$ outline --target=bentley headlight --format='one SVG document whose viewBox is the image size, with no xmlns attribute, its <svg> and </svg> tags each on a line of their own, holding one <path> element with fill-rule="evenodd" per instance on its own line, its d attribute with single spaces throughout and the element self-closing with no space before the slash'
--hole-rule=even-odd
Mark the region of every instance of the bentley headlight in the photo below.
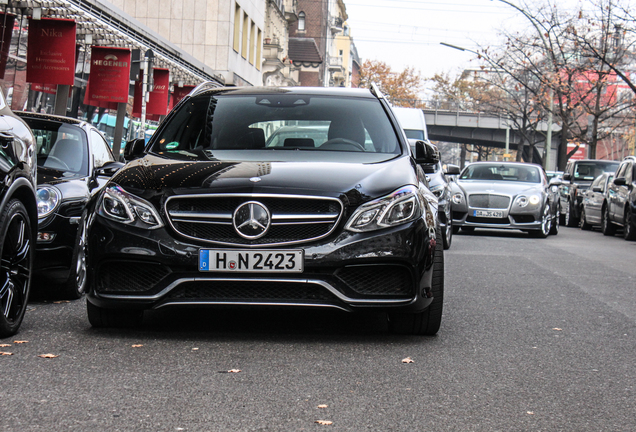
<svg viewBox="0 0 636 432">
<path fill-rule="evenodd" d="M 36 197 L 38 217 L 40 219 L 49 216 L 58 206 L 61 200 L 61 194 L 57 188 L 48 185 L 38 186 Z"/>
<path fill-rule="evenodd" d="M 538 205 L 540 202 L 540 197 L 537 195 L 531 195 L 529 199 L 529 203 L 532 205 Z"/>
<path fill-rule="evenodd" d="M 517 197 L 515 201 L 518 206 L 523 208 L 529 205 L 535 206 L 540 203 L 540 196 L 538 195 L 524 196 L 526 195 L 521 195 Z"/>
<path fill-rule="evenodd" d="M 455 193 L 452 197 L 452 202 L 455 204 L 461 204 L 463 199 L 463 194 L 461 193 Z"/>
<path fill-rule="evenodd" d="M 359 207 L 350 218 L 345 229 L 356 232 L 366 232 L 399 225 L 412 221 L 420 217 L 422 212 L 422 205 L 419 197 L 417 188 L 413 186 L 406 186 L 386 196 L 364 204 Z"/>
<path fill-rule="evenodd" d="M 112 185 L 104 190 L 102 197 L 98 206 L 98 213 L 105 218 L 122 223 L 149 229 L 155 229 L 163 226 L 161 219 L 153 206 L 148 202 L 123 190 L 122 188 L 116 185 Z"/>
</svg>

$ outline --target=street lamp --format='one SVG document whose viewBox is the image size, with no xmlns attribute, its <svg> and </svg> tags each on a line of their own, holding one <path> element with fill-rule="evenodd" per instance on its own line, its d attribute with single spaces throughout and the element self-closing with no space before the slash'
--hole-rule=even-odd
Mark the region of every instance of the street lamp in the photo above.
<svg viewBox="0 0 636 432">
<path fill-rule="evenodd" d="M 548 171 L 550 168 L 550 158 L 551 148 L 553 108 L 553 92 L 551 87 L 549 87 L 549 102 L 546 138 L 544 164 L 544 168 Z M 550 51 L 548 42 L 545 37 L 536 19 L 529 14 L 523 9 L 507 0 L 497 0 L 512 7 L 523 14 L 531 23 L 537 31 L 546 51 L 546 55 L 548 55 Z"/>
</svg>

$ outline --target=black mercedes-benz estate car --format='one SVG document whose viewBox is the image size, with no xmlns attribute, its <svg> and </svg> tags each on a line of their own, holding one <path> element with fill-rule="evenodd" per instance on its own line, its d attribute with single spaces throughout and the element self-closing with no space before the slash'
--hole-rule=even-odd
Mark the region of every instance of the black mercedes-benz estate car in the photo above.
<svg viewBox="0 0 636 432">
<path fill-rule="evenodd" d="M 36 161 L 34 139 L 30 129 L 17 117 L 12 113 L 0 90 L 0 254 L 1 258 L 0 269 L 0 338 L 11 336 L 17 332 L 22 322 L 26 309 L 30 291 L 34 261 L 34 246 L 37 222 L 36 189 Z"/>
<path fill-rule="evenodd" d="M 38 228 L 34 287 L 47 294 L 53 294 L 61 298 L 76 299 L 83 295 L 86 277 L 85 261 L 83 244 L 85 233 L 85 208 L 91 196 L 95 195 L 104 186 L 111 175 L 124 165 L 116 161 L 108 144 L 100 132 L 87 122 L 67 117 L 27 112 L 16 112 L 29 126 L 33 132 L 37 146 L 37 194 Z"/>
<path fill-rule="evenodd" d="M 145 310 L 174 306 L 325 307 L 349 311 L 372 310 L 388 312 L 390 329 L 400 333 L 434 335 L 441 323 L 443 288 L 443 252 L 437 214 L 437 199 L 427 188 L 425 175 L 417 164 L 438 162 L 433 148 L 419 141 L 413 157 L 387 102 L 377 89 L 273 88 L 216 88 L 203 83 L 173 109 L 144 148 L 142 140 L 129 142 L 124 156 L 132 160 L 114 176 L 94 202 L 88 221 L 87 249 L 89 282 L 87 293 L 88 318 L 93 327 L 138 325 Z M 296 126 L 302 135 L 267 141 L 279 128 Z M 307 134 L 305 129 L 314 127 L 317 134 Z M 327 127 L 326 138 L 319 133 Z"/>
</svg>

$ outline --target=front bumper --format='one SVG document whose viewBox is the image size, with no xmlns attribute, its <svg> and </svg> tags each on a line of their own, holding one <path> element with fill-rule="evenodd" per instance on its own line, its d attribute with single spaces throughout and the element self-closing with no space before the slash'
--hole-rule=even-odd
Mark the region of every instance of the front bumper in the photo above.
<svg viewBox="0 0 636 432">
<path fill-rule="evenodd" d="M 45 220 L 38 221 L 38 238 L 43 234 L 53 238 L 49 241 L 38 239 L 36 246 L 36 254 L 37 256 L 34 273 L 36 277 L 44 277 L 55 283 L 61 283 L 67 280 L 72 263 L 72 260 L 80 217 L 78 216 L 64 216 L 56 213 Z"/>
<path fill-rule="evenodd" d="M 542 214 L 541 210 L 544 206 L 534 206 L 530 209 L 524 208 L 510 209 L 487 209 L 453 204 L 453 226 L 458 227 L 470 227 L 504 229 L 529 230 L 540 230 L 542 227 Z M 492 211 L 501 212 L 501 217 L 486 217 L 476 216 L 476 211 Z"/>
<path fill-rule="evenodd" d="M 304 249 L 304 273 L 244 273 L 234 272 L 212 273 L 198 271 L 199 249 L 216 248 L 212 245 L 176 240 L 174 232 L 166 227 L 150 231 L 121 225 L 97 216 L 89 227 L 88 244 L 88 259 L 90 286 L 87 294 L 90 302 L 104 308 L 152 309 L 186 305 L 229 306 L 331 307 L 347 311 L 370 309 L 417 311 L 425 309 L 431 302 L 432 265 L 435 251 L 435 240 L 423 219 L 397 227 L 370 233 L 341 232 L 304 246 L 292 245 L 288 249 Z M 271 250 L 284 250 L 285 247 L 275 247 Z"/>
</svg>

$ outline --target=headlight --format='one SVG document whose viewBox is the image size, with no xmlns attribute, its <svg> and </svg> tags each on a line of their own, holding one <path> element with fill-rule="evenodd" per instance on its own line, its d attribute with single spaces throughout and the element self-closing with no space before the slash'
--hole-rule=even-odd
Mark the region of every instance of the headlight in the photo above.
<svg viewBox="0 0 636 432">
<path fill-rule="evenodd" d="M 439 198 L 443 193 L 444 189 L 444 184 L 439 184 L 434 186 L 429 188 L 429 189 L 435 196 Z"/>
<path fill-rule="evenodd" d="M 386 196 L 364 204 L 359 207 L 351 217 L 345 229 L 356 232 L 366 232 L 399 225 L 415 220 L 421 216 L 422 208 L 419 197 L 417 188 L 413 186 L 406 186 Z"/>
<path fill-rule="evenodd" d="M 455 204 L 459 204 L 462 202 L 463 198 L 463 194 L 461 193 L 455 193 L 452 197 L 452 202 Z"/>
<path fill-rule="evenodd" d="M 152 205 L 148 202 L 125 191 L 116 184 L 105 189 L 98 206 L 98 214 L 108 219 L 122 223 L 149 229 L 155 229 L 164 226 L 160 217 Z"/>
<path fill-rule="evenodd" d="M 525 207 L 529 204 L 535 206 L 540 203 L 541 200 L 539 195 L 531 195 L 530 197 L 524 196 L 526 195 L 522 195 L 517 197 L 515 201 L 518 206 L 523 208 L 524 207 Z"/>
<path fill-rule="evenodd" d="M 58 206 L 61 200 L 61 194 L 56 187 L 45 185 L 38 187 L 36 196 L 37 206 L 38 218 L 43 218 L 50 215 Z"/>
</svg>

